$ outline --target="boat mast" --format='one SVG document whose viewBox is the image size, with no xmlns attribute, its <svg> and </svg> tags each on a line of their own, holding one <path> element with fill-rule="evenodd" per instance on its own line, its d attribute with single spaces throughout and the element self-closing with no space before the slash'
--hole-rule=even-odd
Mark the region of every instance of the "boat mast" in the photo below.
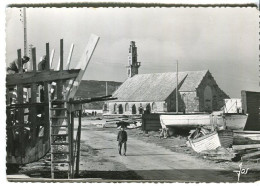
<svg viewBox="0 0 260 186">
<path fill-rule="evenodd" d="M 178 61 L 177 59 L 176 66 L 176 76 L 177 80 L 176 93 L 176 113 L 178 113 Z"/>
</svg>

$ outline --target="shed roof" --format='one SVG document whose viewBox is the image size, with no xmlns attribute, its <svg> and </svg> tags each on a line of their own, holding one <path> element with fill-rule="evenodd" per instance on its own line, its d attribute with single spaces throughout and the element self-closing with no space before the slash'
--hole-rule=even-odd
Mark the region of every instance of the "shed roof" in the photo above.
<svg viewBox="0 0 260 186">
<path fill-rule="evenodd" d="M 176 72 L 169 72 L 167 73 L 163 73 L 143 74 L 139 74 L 127 79 L 113 94 L 113 97 L 119 98 L 115 101 L 165 101 L 171 93 L 175 90 L 176 86 Z M 188 71 L 184 72 L 178 72 L 178 82 L 179 84 L 183 83 L 180 88 L 181 91 L 195 91 L 198 86 L 208 71 Z"/>
</svg>

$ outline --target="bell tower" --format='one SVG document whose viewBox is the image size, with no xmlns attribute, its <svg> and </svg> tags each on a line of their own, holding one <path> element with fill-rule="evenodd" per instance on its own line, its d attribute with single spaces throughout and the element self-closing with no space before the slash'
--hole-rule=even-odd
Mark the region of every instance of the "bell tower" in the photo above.
<svg viewBox="0 0 260 186">
<path fill-rule="evenodd" d="M 128 61 L 127 72 L 128 78 L 132 77 L 137 74 L 138 74 L 138 69 L 141 65 L 141 62 L 137 62 L 137 47 L 135 45 L 135 41 L 131 41 L 130 44 L 128 57 Z"/>
</svg>

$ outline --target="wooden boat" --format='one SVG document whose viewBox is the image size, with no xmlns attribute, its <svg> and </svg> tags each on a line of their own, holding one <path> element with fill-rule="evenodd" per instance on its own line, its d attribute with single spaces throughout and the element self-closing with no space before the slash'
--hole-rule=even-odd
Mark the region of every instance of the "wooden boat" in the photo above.
<svg viewBox="0 0 260 186">
<path fill-rule="evenodd" d="M 190 144 L 194 151 L 199 153 L 203 151 L 216 149 L 221 146 L 227 148 L 231 147 L 233 143 L 233 132 L 230 130 L 222 130 L 218 131 L 214 131 L 199 137 L 192 139 L 192 134 L 190 135 L 188 139 Z"/>
<path fill-rule="evenodd" d="M 228 113 L 224 114 L 224 119 L 226 123 L 226 127 L 229 129 L 236 130 L 244 130 L 244 128 L 246 124 L 248 116 L 248 114 L 226 114 Z"/>
<path fill-rule="evenodd" d="M 194 114 L 188 115 L 190 114 L 182 115 L 160 115 L 160 121 L 162 126 L 170 127 L 189 128 L 195 128 L 199 126 L 213 126 L 211 125 L 218 126 L 226 126 L 228 130 L 229 129 L 236 130 L 243 130 L 245 126 L 248 116 L 247 114 L 223 114 L 223 112 L 214 112 L 211 114 Z"/>
<path fill-rule="evenodd" d="M 160 121 L 162 126 L 170 127 L 189 128 L 195 128 L 199 126 L 211 126 L 213 122 L 213 124 L 219 125 L 223 123 L 221 120 L 222 120 L 222 118 L 218 116 L 214 116 L 209 114 L 194 114 L 188 115 L 190 114 L 186 114 L 184 115 L 160 115 Z"/>
</svg>

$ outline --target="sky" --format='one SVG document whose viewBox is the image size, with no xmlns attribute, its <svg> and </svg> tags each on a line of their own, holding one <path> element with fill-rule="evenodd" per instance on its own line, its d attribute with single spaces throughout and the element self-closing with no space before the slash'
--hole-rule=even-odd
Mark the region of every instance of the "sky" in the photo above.
<svg viewBox="0 0 260 186">
<path fill-rule="evenodd" d="M 50 50 L 55 49 L 54 63 L 57 63 L 59 58 L 59 40 L 64 38 L 64 58 L 66 62 L 71 43 L 74 43 L 75 47 L 72 57 L 72 68 L 79 61 L 89 38 L 92 33 L 101 37 L 83 79 L 91 80 L 124 81 L 127 77 L 128 49 L 131 41 L 136 41 L 138 61 L 142 63 L 138 73 L 150 73 L 175 72 L 177 59 L 179 64 L 179 71 L 209 70 L 217 82 L 220 88 L 233 98 L 241 98 L 241 90 L 260 91 L 259 82 L 259 42 L 259 36 L 258 32 L 259 22 L 258 18 L 259 14 L 257 8 L 27 8 L 27 21 L 28 43 L 36 47 L 37 61 L 45 54 L 45 43 L 50 42 Z M 6 64 L 17 58 L 17 49 L 23 49 L 23 25 L 20 19 L 20 8 L 6 8 Z"/>
</svg>

